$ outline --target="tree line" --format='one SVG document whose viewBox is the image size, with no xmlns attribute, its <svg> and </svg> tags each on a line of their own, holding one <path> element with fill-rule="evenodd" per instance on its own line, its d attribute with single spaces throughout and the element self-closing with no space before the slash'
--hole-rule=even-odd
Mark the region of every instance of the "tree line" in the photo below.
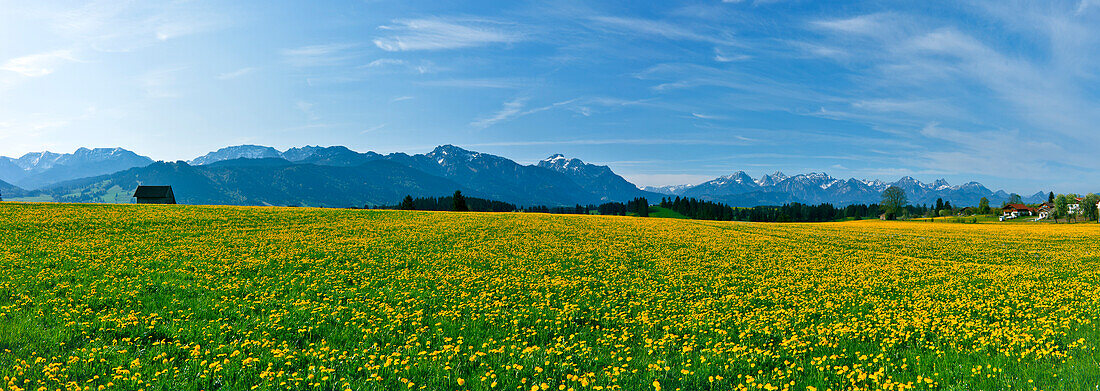
<svg viewBox="0 0 1100 391">
<path fill-rule="evenodd" d="M 642 216 L 648 216 L 648 205 L 643 206 L 644 198 L 636 199 L 624 204 L 620 202 L 611 202 L 598 205 L 550 206 L 540 205 L 521 207 L 511 203 L 487 199 L 466 196 L 457 190 L 453 195 L 440 197 L 414 197 L 408 195 L 397 205 L 376 205 L 375 209 L 416 210 L 423 211 L 494 212 L 515 212 L 561 214 L 588 214 L 597 213 L 603 215 L 626 215 L 630 212 Z"/>
<path fill-rule="evenodd" d="M 794 202 L 776 206 L 734 207 L 723 203 L 687 197 L 664 197 L 655 205 L 692 219 L 726 221 L 772 222 L 821 222 L 854 219 L 883 218 L 889 220 L 903 218 L 988 214 L 994 211 L 987 198 L 981 198 L 978 207 L 959 208 L 942 199 L 937 199 L 934 205 L 910 205 L 904 190 L 892 186 L 884 191 L 880 203 L 837 206 L 827 203 L 815 205 Z M 451 196 L 414 198 L 407 195 L 399 205 L 379 207 L 385 209 L 441 211 L 514 212 L 561 214 L 590 214 L 650 217 L 650 205 L 647 199 L 639 197 L 627 202 L 609 202 L 598 205 L 548 206 L 543 205 L 522 207 L 506 202 L 464 196 L 459 190 Z M 1095 219 L 1100 218 L 1100 209 L 1086 207 L 1100 202 L 1100 195 L 1090 194 L 1083 198 L 1081 211 L 1077 214 L 1069 213 L 1069 204 L 1076 202 L 1077 195 L 1055 195 L 1051 193 L 1050 198 L 1055 210 L 1055 217 Z"/>
<path fill-rule="evenodd" d="M 816 205 L 812 205 L 795 202 L 777 206 L 733 207 L 722 203 L 697 199 L 689 197 L 662 198 L 658 206 L 671 210 L 692 219 L 727 221 L 780 222 L 818 222 L 831 221 L 849 218 L 859 219 L 877 217 L 881 214 L 881 209 L 877 204 L 865 205 L 850 205 L 839 207 L 827 203 Z"/>
<path fill-rule="evenodd" d="M 460 191 L 456 191 L 452 196 L 436 197 L 422 197 L 414 198 L 409 194 L 397 205 L 386 205 L 377 207 L 381 209 L 415 210 L 428 211 L 451 211 L 498 212 L 510 212 L 518 210 L 516 205 L 505 202 L 465 196 Z"/>
</svg>

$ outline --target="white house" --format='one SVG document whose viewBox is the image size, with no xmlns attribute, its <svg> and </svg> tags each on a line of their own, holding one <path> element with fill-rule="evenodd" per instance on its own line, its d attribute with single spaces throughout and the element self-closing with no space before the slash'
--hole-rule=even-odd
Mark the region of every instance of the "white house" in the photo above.
<svg viewBox="0 0 1100 391">
<path fill-rule="evenodd" d="M 1007 204 L 1002 210 L 1002 217 L 1006 219 L 1010 219 L 1015 218 L 1022 216 L 1032 216 L 1037 214 L 1037 210 L 1033 208 L 1027 206 L 1023 204 Z"/>
<path fill-rule="evenodd" d="M 1054 213 L 1054 208 L 1050 206 L 1043 204 L 1038 210 L 1038 215 L 1040 219 L 1048 219 L 1052 217 Z"/>
<path fill-rule="evenodd" d="M 1083 212 L 1081 208 L 1081 202 L 1084 200 L 1080 198 L 1076 198 L 1075 201 L 1068 202 L 1068 214 L 1079 214 Z"/>
</svg>

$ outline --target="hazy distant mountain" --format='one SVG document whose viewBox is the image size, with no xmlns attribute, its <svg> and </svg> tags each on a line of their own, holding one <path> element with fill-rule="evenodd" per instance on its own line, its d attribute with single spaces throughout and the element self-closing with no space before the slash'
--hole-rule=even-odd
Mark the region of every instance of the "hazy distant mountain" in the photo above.
<svg viewBox="0 0 1100 391">
<path fill-rule="evenodd" d="M 0 181 L 13 181 L 24 178 L 27 174 L 23 168 L 15 164 L 14 159 L 0 156 Z"/>
<path fill-rule="evenodd" d="M 661 194 L 644 191 L 613 172 L 609 167 L 585 163 L 579 159 L 574 158 L 570 159 L 560 154 L 555 154 L 537 163 L 537 166 L 564 174 L 586 191 L 598 197 L 600 201 L 624 201 L 639 197 L 644 197 L 648 199 L 659 199 Z"/>
<path fill-rule="evenodd" d="M 736 206 L 777 205 L 791 202 L 844 204 L 879 203 L 883 189 L 895 185 L 906 191 L 911 204 L 933 204 L 938 197 L 957 205 L 976 205 L 983 196 L 996 205 L 1010 198 L 1004 191 L 994 192 L 976 182 L 953 186 L 941 179 L 927 184 L 908 176 L 891 183 L 879 180 L 838 179 L 821 172 L 789 176 L 779 171 L 756 179 L 741 171 L 696 185 L 649 187 L 640 189 L 606 167 L 555 154 L 533 165 L 523 165 L 502 157 L 444 144 L 425 154 L 420 154 L 357 152 L 341 146 L 307 146 L 281 151 L 266 146 L 244 145 L 219 149 L 186 163 L 157 163 L 123 149 L 80 149 L 71 154 L 31 153 L 16 159 L 0 157 L 0 189 L 8 197 L 32 197 L 81 202 L 128 202 L 138 184 L 172 184 L 179 202 L 205 204 L 343 206 L 397 203 L 405 194 L 417 196 L 443 196 L 459 189 L 473 196 L 509 202 L 523 206 L 591 204 L 645 197 L 654 202 L 664 196 L 685 196 L 721 202 Z M 1024 198 L 1025 202 L 1044 202 L 1046 193 L 1040 192 Z"/>
<path fill-rule="evenodd" d="M 426 154 L 412 155 L 397 153 L 384 156 L 373 152 L 360 153 L 343 147 L 302 147 L 280 152 L 272 148 L 246 145 L 221 149 L 193 160 L 204 164 L 162 163 L 107 175 L 70 181 L 43 189 L 40 193 L 62 201 L 101 202 L 128 202 L 134 188 L 141 184 L 165 184 L 173 186 L 180 203 L 262 205 L 351 206 L 367 204 L 394 204 L 406 195 L 421 196 L 443 196 L 459 189 L 470 195 L 525 205 L 551 205 L 595 204 L 609 200 L 625 201 L 638 196 L 649 196 L 655 202 L 659 195 L 641 191 L 606 167 L 587 164 L 574 158 L 560 164 L 550 160 L 540 165 L 522 165 L 503 157 L 471 151 L 450 145 L 441 146 Z"/>
<path fill-rule="evenodd" d="M 356 166 L 374 160 L 382 159 L 383 156 L 374 152 L 359 153 L 342 146 L 334 146 L 332 147 L 315 147 L 293 148 L 283 153 L 283 157 L 290 161 L 301 163 L 308 163 L 321 165 L 338 166 Z"/>
<path fill-rule="evenodd" d="M 695 197 L 718 197 L 748 193 L 759 190 L 760 186 L 749 176 L 744 171 L 738 171 L 733 174 L 717 178 L 713 180 L 705 182 L 682 191 L 682 196 Z"/>
<path fill-rule="evenodd" d="M 19 196 L 22 196 L 24 192 L 23 189 L 9 183 L 0 180 L 0 196 L 8 198 Z"/>
<path fill-rule="evenodd" d="M 0 179 L 11 183 L 26 189 L 33 189 L 68 180 L 111 173 L 151 164 L 153 160 L 121 148 L 99 148 L 93 149 L 81 148 L 70 154 L 60 154 L 49 152 L 29 153 L 17 159 L 0 157 Z"/>
<path fill-rule="evenodd" d="M 254 145 L 240 145 L 223 148 L 194 159 L 189 162 L 192 165 L 202 165 L 209 164 L 221 161 L 245 158 L 252 159 L 275 158 L 283 158 L 282 154 L 276 149 L 269 147 Z"/>
<path fill-rule="evenodd" d="M 955 186 L 942 179 L 929 183 L 923 183 L 909 176 L 903 177 L 894 182 L 885 182 L 880 180 L 838 179 L 823 173 L 813 173 L 788 176 L 780 172 L 754 179 L 739 170 L 733 174 L 679 190 L 675 194 L 722 202 L 735 206 L 776 205 L 789 202 L 798 202 L 810 204 L 828 203 L 839 205 L 876 203 L 880 201 L 882 191 L 891 186 L 896 186 L 904 190 L 911 204 L 934 204 L 939 197 L 956 205 L 977 205 L 982 196 L 988 198 L 992 204 L 998 204 L 1008 199 L 1010 195 L 1002 191 L 994 192 L 976 182 Z M 1044 192 L 1023 198 L 1025 202 L 1040 202 L 1045 200 Z"/>
<path fill-rule="evenodd" d="M 353 167 L 322 166 L 310 164 L 294 164 L 283 159 L 233 159 L 200 166 L 193 166 L 183 162 L 154 164 L 108 175 L 71 181 L 46 188 L 41 191 L 63 202 L 128 202 L 137 185 L 171 185 L 179 203 L 191 204 L 274 205 L 341 207 L 394 203 L 406 195 L 421 196 L 441 196 L 459 189 L 474 196 L 481 195 L 451 181 L 424 173 L 396 163 L 380 160 Z"/>
<path fill-rule="evenodd" d="M 641 190 L 654 193 L 673 196 L 680 195 L 685 190 L 692 187 L 692 185 L 668 185 L 664 186 L 644 186 L 640 187 Z"/>
<path fill-rule="evenodd" d="M 778 183 L 788 178 L 789 177 L 781 172 L 777 171 L 774 173 L 769 175 L 765 175 L 755 181 L 759 186 L 764 187 L 768 187 L 773 186 Z"/>
<path fill-rule="evenodd" d="M 292 148 L 282 152 L 270 147 L 254 145 L 240 145 L 223 148 L 194 159 L 188 162 L 192 165 L 208 165 L 223 161 L 242 159 L 267 159 L 271 158 L 282 159 L 296 163 L 306 163 L 329 166 L 339 166 L 346 167 L 360 165 L 368 161 L 380 159 L 384 156 L 372 152 L 360 153 L 341 146 L 322 147 L 318 146 L 309 146 Z"/>
<path fill-rule="evenodd" d="M 499 156 L 466 150 L 452 145 L 443 145 L 424 155 L 408 155 L 399 153 L 384 156 L 386 160 L 397 162 L 428 173 L 453 180 L 483 194 L 488 198 L 523 205 L 568 205 L 595 203 L 602 199 L 601 195 L 590 193 L 564 174 L 542 167 L 521 165 L 511 160 Z"/>
</svg>

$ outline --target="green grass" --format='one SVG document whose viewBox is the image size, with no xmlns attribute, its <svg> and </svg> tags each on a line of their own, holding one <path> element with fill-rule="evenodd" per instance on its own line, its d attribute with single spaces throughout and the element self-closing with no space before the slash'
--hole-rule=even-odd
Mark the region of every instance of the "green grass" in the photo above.
<svg viewBox="0 0 1100 391">
<path fill-rule="evenodd" d="M 680 219 L 687 219 L 690 218 L 686 216 L 670 209 L 657 206 L 650 206 L 649 211 L 649 217 L 667 218 Z"/>
<path fill-rule="evenodd" d="M 5 201 L 12 202 L 54 202 L 55 200 L 52 196 L 46 195 L 38 195 L 40 196 L 28 197 L 23 197 L 5 198 Z"/>
<path fill-rule="evenodd" d="M 322 390 L 467 389 L 472 390 L 591 389 L 654 390 L 731 390 L 760 383 L 793 389 L 884 389 L 886 380 L 905 383 L 931 377 L 939 390 L 1076 389 L 1100 385 L 1097 345 L 1100 340 L 1100 224 L 942 224 L 870 221 L 812 224 L 771 224 L 512 213 L 462 213 L 292 208 L 34 204 L 0 204 L 0 374 L 13 385 L 28 390 L 82 387 L 129 390 Z"/>
</svg>

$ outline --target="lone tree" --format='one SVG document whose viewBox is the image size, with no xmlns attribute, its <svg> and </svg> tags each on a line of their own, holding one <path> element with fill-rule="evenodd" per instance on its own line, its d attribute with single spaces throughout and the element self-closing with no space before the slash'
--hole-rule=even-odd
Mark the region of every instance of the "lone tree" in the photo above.
<svg viewBox="0 0 1100 391">
<path fill-rule="evenodd" d="M 882 193 L 882 207 L 886 212 L 887 219 L 892 220 L 899 216 L 903 208 L 907 205 L 907 197 L 903 189 L 896 186 L 891 186 Z"/>
<path fill-rule="evenodd" d="M 401 210 L 414 210 L 415 206 L 414 201 L 411 195 L 407 195 L 403 200 L 400 205 L 399 208 Z"/>
<path fill-rule="evenodd" d="M 1094 221 L 1100 220 L 1100 210 L 1098 210 L 1097 206 L 1100 201 L 1100 195 L 1091 193 L 1086 195 L 1081 203 L 1081 209 L 1084 219 Z"/>
<path fill-rule="evenodd" d="M 643 197 L 638 197 L 627 203 L 627 209 L 632 212 L 633 212 L 639 217 L 648 217 L 649 213 L 648 200 Z"/>
<path fill-rule="evenodd" d="M 1020 195 L 1015 193 L 1011 193 L 1009 197 L 1008 204 L 1018 204 L 1022 203 L 1022 199 Z"/>
<path fill-rule="evenodd" d="M 452 210 L 458 212 L 462 212 L 469 211 L 466 201 L 465 197 L 462 195 L 461 191 L 456 190 L 453 196 L 453 206 Z"/>
<path fill-rule="evenodd" d="M 1065 194 L 1061 194 L 1056 197 L 1054 202 L 1055 208 L 1055 222 L 1057 222 L 1057 217 L 1068 216 L 1068 198 Z"/>
<path fill-rule="evenodd" d="M 991 212 L 990 206 L 990 202 L 987 197 L 982 197 L 979 201 L 978 213 L 983 215 L 988 214 Z"/>
<path fill-rule="evenodd" d="M 1048 202 L 1053 203 L 1055 200 L 1055 195 L 1051 190 L 1048 195 Z"/>
</svg>

